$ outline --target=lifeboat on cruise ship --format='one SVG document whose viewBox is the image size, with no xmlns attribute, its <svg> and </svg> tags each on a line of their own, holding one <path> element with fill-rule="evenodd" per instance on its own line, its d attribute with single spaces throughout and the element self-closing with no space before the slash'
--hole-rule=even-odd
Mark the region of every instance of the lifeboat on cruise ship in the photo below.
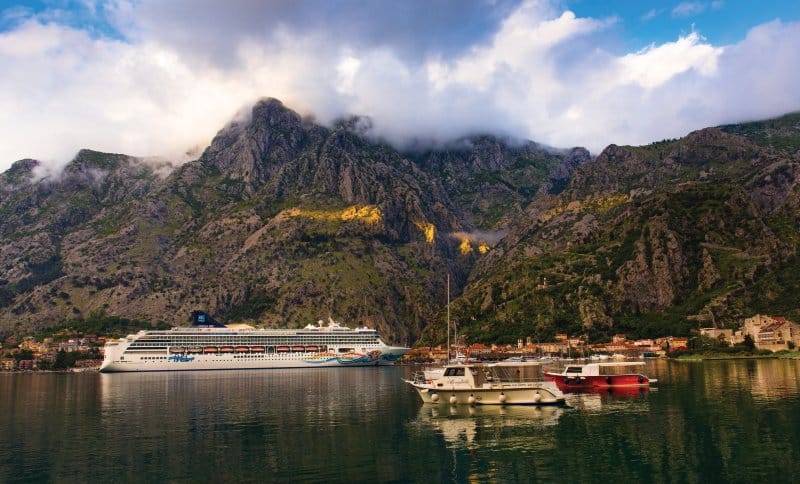
<svg viewBox="0 0 800 484">
<path fill-rule="evenodd" d="M 291 347 L 291 351 L 294 352 L 303 352 L 305 351 L 305 347 L 301 345 L 296 345 Z"/>
<path fill-rule="evenodd" d="M 199 347 L 191 347 L 187 348 L 187 353 L 195 354 L 204 352 L 203 351 L 203 349 Z"/>
<path fill-rule="evenodd" d="M 287 346 L 277 346 L 276 348 L 276 352 L 280 353 L 289 352 L 290 350 L 291 349 Z"/>
<path fill-rule="evenodd" d="M 310 345 L 305 347 L 305 351 L 308 352 L 317 352 L 319 351 L 319 347 L 314 345 Z"/>
<path fill-rule="evenodd" d="M 203 353 L 207 353 L 205 354 L 212 353 L 218 353 L 219 349 L 215 346 L 209 346 L 203 348 Z"/>
<path fill-rule="evenodd" d="M 246 353 L 250 352 L 250 348 L 246 346 L 238 346 L 235 348 L 235 352 L 240 353 Z"/>
<path fill-rule="evenodd" d="M 253 346 L 249 348 L 251 352 L 257 352 L 261 353 L 265 352 L 265 347 L 261 346 Z"/>
<path fill-rule="evenodd" d="M 230 353 L 234 352 L 234 348 L 230 346 L 224 346 L 219 348 L 220 353 Z"/>
<path fill-rule="evenodd" d="M 185 352 L 185 349 L 182 347 L 176 346 L 172 346 L 174 347 L 170 347 L 169 352 L 175 354 L 180 354 Z"/>
</svg>

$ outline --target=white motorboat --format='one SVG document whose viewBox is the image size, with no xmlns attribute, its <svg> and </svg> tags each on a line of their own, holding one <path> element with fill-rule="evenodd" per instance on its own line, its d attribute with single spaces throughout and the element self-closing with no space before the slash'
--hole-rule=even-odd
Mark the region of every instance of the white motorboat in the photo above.
<svg viewBox="0 0 800 484">
<path fill-rule="evenodd" d="M 415 388 L 425 403 L 442 403 L 476 405 L 557 405 L 565 403 L 564 396 L 554 382 L 528 379 L 524 375 L 522 368 L 540 365 L 536 363 L 521 363 L 502 362 L 491 364 L 454 364 L 446 365 L 442 374 L 419 372 L 414 374 L 413 378 L 405 381 Z"/>
</svg>

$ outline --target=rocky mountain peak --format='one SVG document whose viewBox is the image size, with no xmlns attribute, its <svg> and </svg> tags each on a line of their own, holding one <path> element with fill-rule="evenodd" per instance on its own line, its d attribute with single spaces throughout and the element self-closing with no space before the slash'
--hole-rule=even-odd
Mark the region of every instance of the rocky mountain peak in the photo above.
<svg viewBox="0 0 800 484">
<path fill-rule="evenodd" d="M 26 174 L 30 174 L 34 168 L 40 165 L 39 161 L 32 159 L 23 159 L 14 162 L 11 166 L 4 174 L 5 175 L 12 176 Z"/>
<path fill-rule="evenodd" d="M 279 128 L 296 127 L 301 124 L 302 119 L 298 113 L 288 108 L 279 100 L 272 98 L 258 100 L 251 110 L 251 115 L 250 124 L 254 126 L 264 125 Z"/>
<path fill-rule="evenodd" d="M 33 159 L 23 159 L 14 162 L 8 170 L 0 175 L 0 191 L 6 191 L 11 190 L 18 186 L 28 184 L 34 176 L 33 170 L 41 164 L 38 161 Z"/>
<path fill-rule="evenodd" d="M 226 177 L 244 182 L 246 193 L 253 193 L 274 174 L 276 166 L 296 157 L 307 134 L 300 115 L 284 106 L 280 101 L 270 98 L 258 102 L 253 106 L 247 119 L 234 121 L 219 132 L 199 159 L 202 163 L 216 168 Z"/>
</svg>

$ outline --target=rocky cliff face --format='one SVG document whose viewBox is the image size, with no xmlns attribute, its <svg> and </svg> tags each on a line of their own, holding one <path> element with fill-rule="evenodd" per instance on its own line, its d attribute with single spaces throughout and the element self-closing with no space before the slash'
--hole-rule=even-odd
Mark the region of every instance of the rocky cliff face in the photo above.
<svg viewBox="0 0 800 484">
<path fill-rule="evenodd" d="M 789 302 L 791 292 L 797 289 L 797 279 L 784 275 L 797 269 L 798 225 L 798 157 L 758 145 L 741 136 L 733 136 L 715 128 L 692 133 L 684 139 L 637 148 L 610 146 L 592 162 L 579 166 L 564 191 L 558 197 L 538 197 L 499 246 L 476 266 L 455 313 L 476 322 L 461 330 L 469 336 L 497 326 L 505 328 L 494 337 L 511 341 L 526 335 L 548 335 L 557 330 L 594 333 L 626 332 L 648 336 L 682 332 L 699 325 L 734 325 L 757 309 L 796 315 L 797 307 Z M 491 309 L 484 304 L 487 291 L 493 295 Z M 775 288 L 775 278 L 785 279 L 785 287 Z M 761 288 L 770 285 L 769 293 Z"/>
<path fill-rule="evenodd" d="M 529 336 L 546 339 L 558 330 L 599 336 L 621 331 L 644 336 L 685 333 L 699 326 L 732 324 L 756 311 L 800 317 L 794 295 L 800 288 L 797 251 L 800 246 L 800 167 L 795 118 L 697 131 L 684 138 L 640 147 L 610 146 L 593 161 L 584 149 L 559 150 L 488 136 L 468 137 L 441 148 L 400 151 L 363 135 L 358 117 L 325 128 L 306 120 L 274 99 L 256 103 L 249 116 L 223 128 L 199 158 L 167 173 L 162 166 L 121 155 L 82 151 L 59 176 L 46 176 L 35 160 L 21 160 L 0 176 L 0 330 L 19 332 L 97 313 L 180 325 L 193 309 L 207 309 L 224 321 L 244 321 L 268 326 L 295 327 L 330 316 L 348 323 L 373 325 L 397 343 L 443 340 L 444 274 L 453 275 L 453 315 L 461 334 L 472 340 L 510 342 Z"/>
<path fill-rule="evenodd" d="M 300 326 L 330 316 L 350 323 L 371 324 L 399 342 L 413 341 L 436 316 L 444 301 L 443 275 L 448 272 L 460 281 L 492 243 L 455 235 L 475 232 L 474 208 L 486 193 L 500 192 L 515 203 L 494 205 L 492 215 L 498 221 L 520 212 L 537 191 L 568 176 L 574 166 L 588 158 L 586 151 L 548 152 L 529 143 L 515 148 L 489 137 L 477 138 L 472 147 L 427 152 L 428 159 L 452 160 L 437 165 L 421 163 L 418 154 L 405 154 L 361 135 L 352 119 L 328 128 L 310 123 L 272 98 L 255 104 L 248 119 L 237 121 L 222 129 L 199 159 L 179 167 L 163 179 L 155 166 L 124 156 L 82 151 L 58 178 L 35 179 L 35 161 L 20 161 L 0 178 L 3 247 L 0 262 L 5 267 L 0 304 L 0 326 L 7 330 L 37 327 L 96 312 L 180 325 L 193 309 L 204 308 L 226 321 L 247 321 L 270 326 Z M 438 178 L 443 169 L 460 171 L 458 175 L 481 180 L 467 189 Z M 516 165 L 520 171 L 536 169 L 538 179 L 510 184 L 504 178 Z"/>
</svg>

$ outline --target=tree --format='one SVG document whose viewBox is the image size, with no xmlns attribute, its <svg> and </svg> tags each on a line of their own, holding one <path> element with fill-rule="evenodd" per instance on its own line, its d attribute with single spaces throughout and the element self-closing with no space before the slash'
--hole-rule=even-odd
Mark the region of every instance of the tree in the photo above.
<svg viewBox="0 0 800 484">
<path fill-rule="evenodd" d="M 22 360 L 30 360 L 34 359 L 33 351 L 29 350 L 19 350 L 13 354 L 13 358 L 18 362 Z"/>
<path fill-rule="evenodd" d="M 56 355 L 55 360 L 53 365 L 53 369 L 67 369 L 67 353 L 63 350 L 59 350 Z"/>
<path fill-rule="evenodd" d="M 755 342 L 753 338 L 750 334 L 746 334 L 744 338 L 744 340 L 743 345 L 751 352 L 755 350 Z"/>
</svg>

